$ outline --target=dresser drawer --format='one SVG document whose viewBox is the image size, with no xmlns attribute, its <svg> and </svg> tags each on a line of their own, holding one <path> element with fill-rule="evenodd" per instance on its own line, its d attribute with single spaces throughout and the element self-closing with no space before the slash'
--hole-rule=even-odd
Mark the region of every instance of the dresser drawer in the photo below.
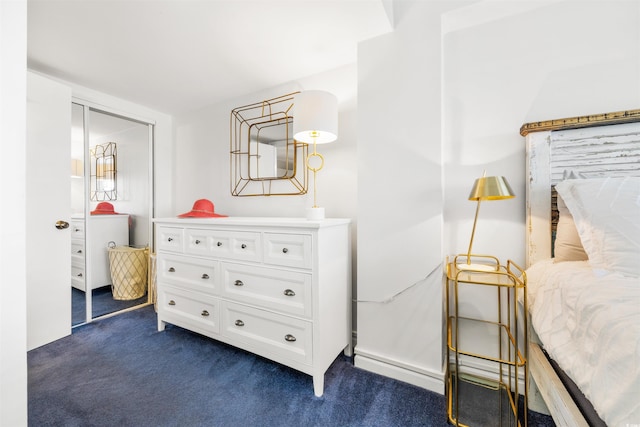
<svg viewBox="0 0 640 427">
<path fill-rule="evenodd" d="M 310 274 L 270 268 L 229 263 L 221 263 L 222 281 L 222 291 L 225 297 L 233 300 L 280 311 L 284 313 L 311 318 L 312 314 L 312 280 Z"/>
<path fill-rule="evenodd" d="M 82 256 L 84 252 L 84 241 L 82 240 L 72 240 L 71 243 L 71 254 L 74 256 Z"/>
<path fill-rule="evenodd" d="M 157 263 L 156 272 L 158 281 L 178 285 L 197 291 L 213 294 L 219 294 L 220 292 L 218 269 L 219 269 L 219 263 L 213 260 L 170 254 L 160 253 L 157 257 Z"/>
<path fill-rule="evenodd" d="M 76 288 L 81 290 L 85 290 L 85 278 L 84 265 L 82 262 L 80 265 L 72 259 L 71 272 L 71 285 Z"/>
<path fill-rule="evenodd" d="M 85 233 L 85 225 L 84 221 L 71 220 L 71 239 L 84 239 Z"/>
<path fill-rule="evenodd" d="M 215 297 L 166 285 L 162 283 L 158 283 L 158 309 L 163 320 L 189 329 L 193 329 L 210 333 L 219 333 L 220 302 Z"/>
<path fill-rule="evenodd" d="M 309 269 L 312 267 L 312 240 L 311 235 L 298 234 L 264 233 L 264 262 L 268 264 Z"/>
<path fill-rule="evenodd" d="M 222 301 L 222 334 L 236 342 L 247 344 L 250 350 L 267 357 L 274 357 L 283 358 L 310 365 L 312 361 L 312 324 L 309 322 L 238 304 Z"/>
<path fill-rule="evenodd" d="M 187 229 L 185 232 L 185 252 L 192 255 L 204 256 L 255 262 L 260 262 L 262 257 L 260 233 L 254 232 L 230 231 L 221 230 Z"/>
<path fill-rule="evenodd" d="M 184 252 L 184 229 L 179 228 L 160 226 L 157 229 L 157 251 L 167 251 L 180 253 Z"/>
</svg>

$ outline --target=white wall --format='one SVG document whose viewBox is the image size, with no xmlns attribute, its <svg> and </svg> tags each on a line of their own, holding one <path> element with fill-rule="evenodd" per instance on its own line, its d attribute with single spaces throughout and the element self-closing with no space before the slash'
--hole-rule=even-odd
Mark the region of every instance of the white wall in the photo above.
<svg viewBox="0 0 640 427">
<path fill-rule="evenodd" d="M 585 1 L 578 6 L 572 1 L 511 2 L 507 1 L 467 2 L 468 7 L 445 12 L 446 2 L 395 1 L 395 33 L 361 43 L 359 51 L 358 126 L 359 191 L 358 218 L 358 343 L 356 347 L 356 365 L 442 391 L 442 303 L 441 270 L 428 280 L 419 280 L 448 255 L 467 251 L 476 205 L 467 200 L 473 181 L 486 170 L 489 175 L 506 175 L 518 198 L 482 204 L 473 252 L 492 254 L 524 264 L 525 244 L 525 195 L 524 138 L 519 135 L 519 128 L 525 122 L 637 108 L 640 102 L 640 3 L 625 1 Z M 492 301 L 491 296 L 474 295 L 470 308 L 482 314 Z M 438 171 L 443 173 L 444 202 L 440 198 Z M 443 218 L 442 228 L 437 224 L 439 215 Z"/>
<path fill-rule="evenodd" d="M 442 372 L 442 262 L 441 101 L 441 54 L 440 15 L 443 4 L 436 2 L 403 1 L 394 3 L 395 32 L 359 44 L 358 117 L 358 223 L 358 265 L 357 304 L 358 334 L 355 362 L 357 366 L 413 383 L 443 393 Z"/>
<path fill-rule="evenodd" d="M 209 198 L 215 205 L 216 212 L 232 216 L 304 217 L 306 208 L 313 205 L 312 178 L 309 193 L 303 196 L 235 197 L 230 194 L 230 114 L 232 109 L 300 90 L 319 89 L 331 92 L 338 97 L 339 109 L 339 134 L 336 142 L 317 146 L 319 151 L 325 158 L 325 166 L 318 174 L 318 204 L 326 209 L 326 217 L 340 217 L 355 218 L 356 198 L 356 152 L 355 129 L 356 95 L 356 71 L 355 64 L 272 88 L 267 88 L 262 92 L 239 97 L 223 103 L 176 117 L 176 159 L 175 208 L 171 216 L 189 211 L 196 199 Z"/>
<path fill-rule="evenodd" d="M 511 258 L 524 267 L 525 241 L 525 140 L 519 133 L 520 125 L 529 122 L 633 109 L 640 105 L 640 3 L 631 1 L 593 1 L 580 3 L 579 8 L 574 1 L 554 1 L 550 2 L 482 2 L 447 14 L 444 19 L 450 31 L 444 34 L 444 121 L 443 158 L 445 169 L 445 253 L 465 252 L 469 241 L 475 207 L 467 198 L 474 180 L 486 170 L 488 175 L 505 175 L 516 193 L 516 198 L 504 201 L 487 202 L 482 205 L 474 245 L 474 252 L 495 254 L 502 259 Z M 502 15 L 497 15 L 493 8 L 499 9 Z"/>
<path fill-rule="evenodd" d="M 16 1 L 0 1 L 0 124 L 0 210 L 0 425 L 5 426 L 27 425 L 26 290 L 26 252 L 25 191 L 26 99 L 26 44 L 27 38 L 26 25 L 27 7 L 26 0 Z"/>
</svg>

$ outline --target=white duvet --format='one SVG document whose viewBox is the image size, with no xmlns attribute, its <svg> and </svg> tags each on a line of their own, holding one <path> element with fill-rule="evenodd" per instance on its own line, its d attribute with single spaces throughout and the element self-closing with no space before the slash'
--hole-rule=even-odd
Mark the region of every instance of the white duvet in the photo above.
<svg viewBox="0 0 640 427">
<path fill-rule="evenodd" d="M 533 326 L 546 351 L 574 381 L 593 405 L 600 416 L 610 427 L 627 426 L 640 426 L 640 279 L 610 273 L 597 275 L 589 266 L 587 261 L 581 261 L 554 263 L 549 259 L 531 266 L 527 271 L 528 302 Z"/>
</svg>

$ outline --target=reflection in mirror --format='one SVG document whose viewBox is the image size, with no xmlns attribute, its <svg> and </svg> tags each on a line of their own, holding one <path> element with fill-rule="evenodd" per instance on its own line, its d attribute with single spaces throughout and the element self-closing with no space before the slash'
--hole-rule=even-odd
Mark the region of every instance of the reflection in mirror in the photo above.
<svg viewBox="0 0 640 427">
<path fill-rule="evenodd" d="M 148 248 L 151 243 L 151 218 L 153 214 L 152 167 L 153 125 L 74 104 L 72 135 L 79 135 L 72 138 L 72 160 L 84 161 L 83 179 L 79 179 L 77 188 L 72 187 L 72 241 L 77 240 L 76 246 L 72 242 L 72 324 L 76 325 L 88 322 L 95 318 L 149 303 L 148 271 L 140 273 L 146 280 L 133 284 L 121 273 L 115 280 L 113 266 L 122 270 L 129 267 L 138 268 L 140 254 L 148 262 Z M 92 200 L 93 192 L 107 194 L 107 202 L 101 195 Z M 117 263 L 111 263 L 110 252 L 114 252 Z M 112 140 L 118 141 L 116 154 L 116 145 Z M 111 251 L 112 245 L 117 250 Z"/>
<path fill-rule="evenodd" d="M 288 179 L 295 176 L 296 156 L 291 137 L 292 133 L 292 121 L 290 117 L 286 119 L 274 120 L 263 123 L 258 123 L 249 127 L 249 154 L 248 158 L 249 166 L 249 179 Z"/>
<path fill-rule="evenodd" d="M 295 93 L 236 108 L 231 113 L 231 148 L 230 152 L 231 170 L 231 194 L 236 196 L 275 195 L 294 195 L 306 193 L 308 173 L 304 164 L 308 148 L 307 144 L 299 143 L 294 140 L 292 131 L 293 117 L 289 115 Z"/>
<path fill-rule="evenodd" d="M 91 201 L 117 200 L 117 145 L 114 141 L 103 144 L 98 144 L 91 149 Z"/>
<path fill-rule="evenodd" d="M 85 251 L 85 241 L 83 229 L 84 219 L 85 192 L 84 187 L 84 110 L 83 106 L 75 103 L 72 106 L 71 158 L 71 246 L 71 275 L 72 297 L 72 326 L 84 323 L 86 319 L 86 303 L 84 281 Z"/>
</svg>

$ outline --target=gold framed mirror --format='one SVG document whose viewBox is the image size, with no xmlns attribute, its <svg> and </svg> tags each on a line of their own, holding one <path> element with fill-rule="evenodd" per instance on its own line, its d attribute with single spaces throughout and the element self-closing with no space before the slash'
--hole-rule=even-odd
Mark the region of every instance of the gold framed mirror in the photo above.
<svg viewBox="0 0 640 427">
<path fill-rule="evenodd" d="M 90 150 L 91 158 L 91 186 L 90 199 L 93 201 L 112 201 L 117 200 L 117 145 L 114 141 L 97 145 Z"/>
<path fill-rule="evenodd" d="M 295 92 L 286 95 L 235 108 L 231 111 L 230 124 L 230 155 L 231 195 L 239 196 L 301 195 L 307 192 L 308 173 L 305 163 L 309 145 L 293 140 L 293 117 L 289 114 L 293 106 L 294 95 L 299 92 Z"/>
</svg>

